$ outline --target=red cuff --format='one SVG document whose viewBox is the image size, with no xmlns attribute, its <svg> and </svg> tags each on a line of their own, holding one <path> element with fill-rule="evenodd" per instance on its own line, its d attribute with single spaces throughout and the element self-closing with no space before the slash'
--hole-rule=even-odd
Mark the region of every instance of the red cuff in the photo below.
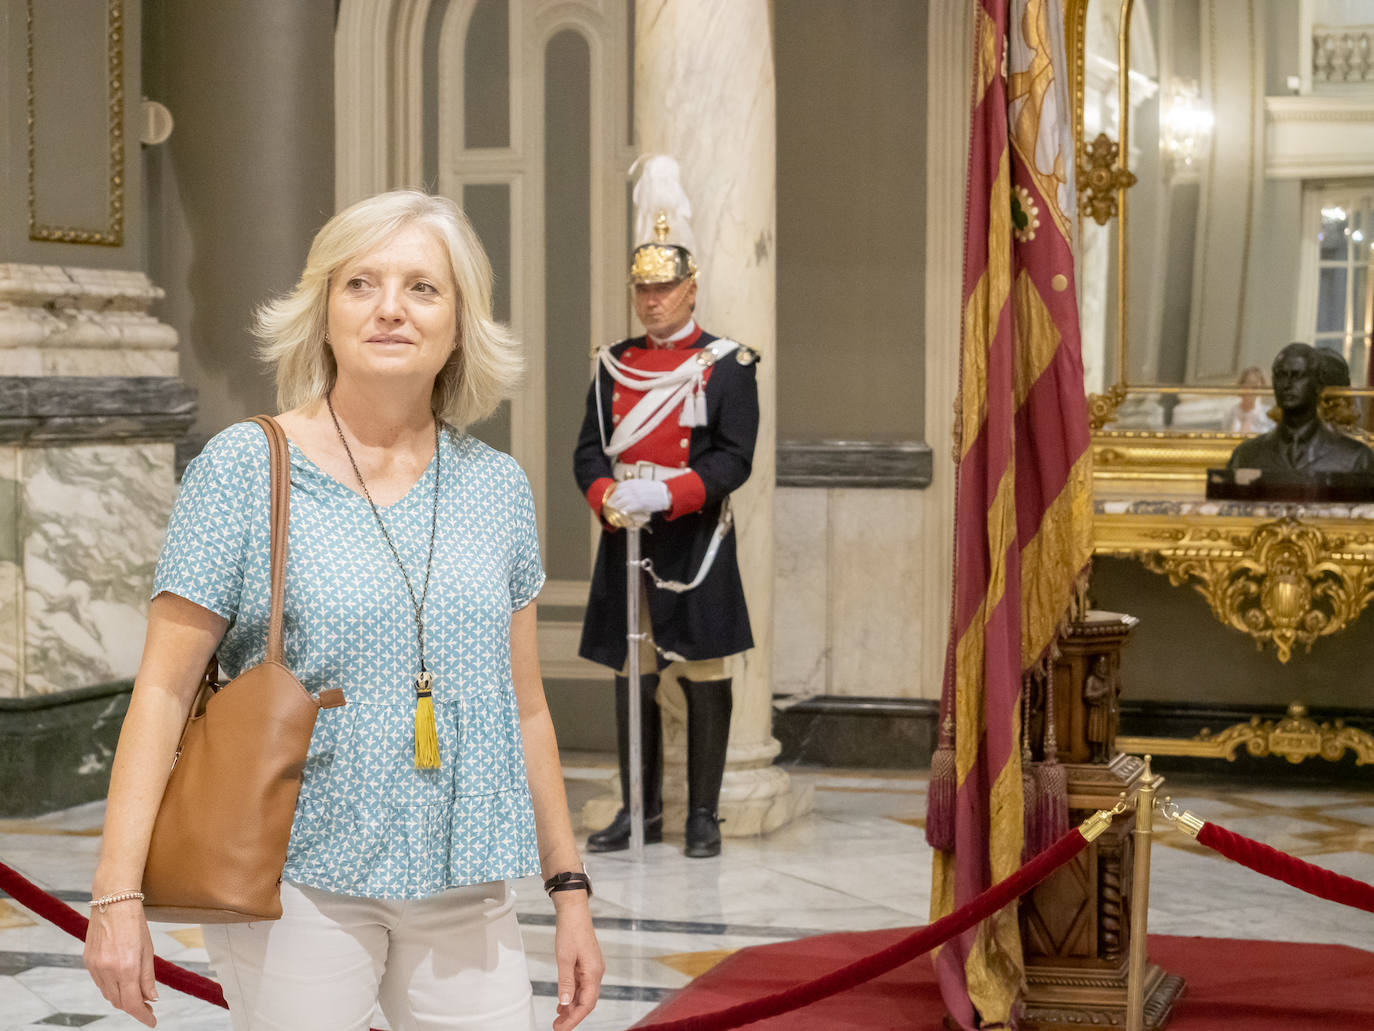
<svg viewBox="0 0 1374 1031">
<path fill-rule="evenodd" d="M 588 489 L 585 496 L 594 514 L 602 524 L 605 529 L 614 530 L 602 517 L 602 500 L 607 496 L 607 492 L 615 486 L 616 482 L 612 477 L 602 477 L 594 481 Z"/>
<path fill-rule="evenodd" d="M 671 505 L 666 515 L 667 520 L 672 520 L 701 509 L 705 503 L 706 497 L 704 483 L 696 472 L 690 470 L 665 482 L 671 497 Z"/>
</svg>

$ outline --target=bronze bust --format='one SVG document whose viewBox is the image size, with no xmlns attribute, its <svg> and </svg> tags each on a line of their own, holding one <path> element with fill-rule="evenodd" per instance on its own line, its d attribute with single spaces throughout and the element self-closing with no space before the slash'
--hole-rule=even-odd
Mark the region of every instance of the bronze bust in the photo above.
<svg viewBox="0 0 1374 1031">
<path fill-rule="evenodd" d="M 1344 361 L 1334 353 L 1320 352 L 1305 343 L 1290 343 L 1279 352 L 1272 365 L 1274 398 L 1283 415 L 1276 428 L 1241 443 L 1233 451 L 1227 463 L 1227 470 L 1259 469 L 1261 482 L 1278 483 L 1313 482 L 1329 474 L 1374 476 L 1374 450 L 1343 433 L 1320 418 L 1318 410 L 1323 386 L 1349 385 L 1349 373 Z"/>
</svg>

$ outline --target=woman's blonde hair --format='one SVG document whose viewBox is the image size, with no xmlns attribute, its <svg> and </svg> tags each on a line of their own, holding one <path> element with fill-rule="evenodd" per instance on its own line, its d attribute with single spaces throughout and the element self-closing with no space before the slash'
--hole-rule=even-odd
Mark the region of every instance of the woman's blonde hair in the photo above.
<svg viewBox="0 0 1374 1031">
<path fill-rule="evenodd" d="M 437 415 L 461 429 L 488 416 L 517 386 L 524 368 L 523 351 L 507 326 L 493 321 L 491 309 L 491 265 L 471 225 L 459 206 L 447 198 L 409 189 L 380 194 L 357 203 L 332 217 L 315 236 L 299 281 L 290 293 L 261 306 L 255 314 L 254 333 L 260 340 L 259 356 L 274 366 L 280 411 L 324 400 L 334 384 L 338 369 L 327 341 L 327 309 L 331 279 L 345 263 L 379 246 L 402 229 L 417 223 L 433 230 L 446 247 L 457 291 L 457 342 L 452 354 L 436 378 L 431 403 Z"/>
</svg>

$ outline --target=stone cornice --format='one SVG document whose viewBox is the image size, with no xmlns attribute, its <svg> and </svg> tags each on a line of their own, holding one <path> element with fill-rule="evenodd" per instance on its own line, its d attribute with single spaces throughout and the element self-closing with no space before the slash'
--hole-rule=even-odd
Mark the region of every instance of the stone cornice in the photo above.
<svg viewBox="0 0 1374 1031">
<path fill-rule="evenodd" d="M 141 272 L 9 263 L 0 263 L 0 356 L 8 350 L 37 349 L 44 351 L 175 351 L 179 339 L 175 329 L 148 314 L 148 308 L 165 294 Z"/>
<path fill-rule="evenodd" d="M 69 442 L 106 442 L 114 440 L 175 440 L 183 436 L 192 423 L 196 410 L 195 393 L 177 377 L 0 376 L 0 444 Z"/>
<path fill-rule="evenodd" d="M 921 489 L 930 485 L 932 477 L 933 459 L 930 447 L 922 442 L 819 441 L 814 442 L 780 441 L 777 446 L 776 486 L 781 487 L 845 488 L 855 487 Z"/>
<path fill-rule="evenodd" d="M 1311 95 L 1307 96 L 1271 96 L 1264 99 L 1266 123 L 1265 170 L 1268 177 L 1281 179 L 1336 178 L 1366 176 L 1374 171 L 1374 103 L 1365 97 Z"/>
</svg>

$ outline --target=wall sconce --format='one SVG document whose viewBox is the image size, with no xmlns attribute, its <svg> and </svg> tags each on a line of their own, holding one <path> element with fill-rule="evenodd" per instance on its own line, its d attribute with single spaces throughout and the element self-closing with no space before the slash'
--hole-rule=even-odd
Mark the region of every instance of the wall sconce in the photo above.
<svg viewBox="0 0 1374 1031">
<path fill-rule="evenodd" d="M 1170 179 L 1195 170 L 1201 159 L 1213 128 L 1214 118 L 1211 110 L 1201 103 L 1197 80 L 1173 78 L 1165 95 L 1160 123 L 1161 130 L 1160 139 L 1166 176 Z"/>
</svg>

